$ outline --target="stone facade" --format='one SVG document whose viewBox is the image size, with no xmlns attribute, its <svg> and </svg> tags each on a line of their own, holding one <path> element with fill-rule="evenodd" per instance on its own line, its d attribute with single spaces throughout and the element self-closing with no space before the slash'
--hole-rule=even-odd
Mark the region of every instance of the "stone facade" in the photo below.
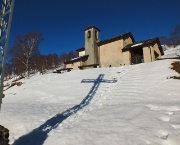
<svg viewBox="0 0 180 145">
<path fill-rule="evenodd" d="M 83 68 L 89 68 L 99 65 L 99 67 L 110 67 L 108 66 L 116 67 L 124 65 L 129 65 L 133 64 L 151 62 L 156 60 L 160 58 L 163 53 L 163 50 L 161 46 L 158 38 L 155 38 L 139 42 L 135 42 L 134 38 L 130 32 L 102 41 L 100 41 L 100 31 L 97 27 L 91 26 L 84 30 L 85 36 L 85 47 L 81 48 L 77 50 L 79 55 L 78 62 L 77 59 L 72 60 L 66 63 L 66 67 L 72 68 L 75 70 L 79 69 L 79 65 Z"/>
<path fill-rule="evenodd" d="M 147 62 L 151 62 L 161 58 L 161 53 L 158 47 L 158 45 L 156 42 L 154 45 L 143 47 L 144 60 L 145 64 Z"/>
<path fill-rule="evenodd" d="M 158 59 L 160 59 L 163 53 L 163 50 L 161 46 L 158 38 L 151 38 L 153 39 L 149 39 L 144 41 L 138 42 L 131 44 L 130 44 L 123 48 L 123 53 L 125 53 L 129 52 L 130 54 L 130 58 L 129 60 L 125 58 L 123 58 L 127 61 L 130 61 L 127 63 L 131 64 L 144 63 L 155 61 Z"/>
<path fill-rule="evenodd" d="M 122 40 L 120 40 L 106 44 L 100 46 L 99 48 L 99 52 L 100 62 L 99 60 L 100 67 L 106 67 L 111 66 L 109 65 L 116 67 L 121 65 L 119 64 L 123 64 L 123 58 L 122 54 L 123 42 Z"/>
<path fill-rule="evenodd" d="M 127 35 L 124 39 L 124 37 L 118 37 L 120 38 L 116 40 L 112 40 L 112 42 L 110 42 L 103 44 L 99 46 L 99 61 L 100 67 L 107 67 L 109 66 L 116 67 L 129 64 L 128 62 L 127 64 L 128 55 L 126 54 L 124 55 L 122 51 L 122 50 L 126 45 L 134 43 L 133 42 L 133 41 L 131 37 Z M 125 56 L 126 59 L 124 59 Z"/>
<path fill-rule="evenodd" d="M 73 68 L 73 70 L 78 70 L 79 68 L 77 67 L 82 65 L 80 64 L 83 62 L 79 61 L 77 62 L 73 62 L 66 65 L 66 68 Z"/>
<path fill-rule="evenodd" d="M 85 55 L 89 55 L 88 59 L 85 63 L 85 65 L 97 64 L 98 62 L 98 51 L 97 42 L 101 41 L 100 40 L 99 37 L 100 39 L 99 33 L 100 35 L 100 30 L 98 28 L 94 27 L 90 27 L 86 29 L 85 32 Z"/>
</svg>

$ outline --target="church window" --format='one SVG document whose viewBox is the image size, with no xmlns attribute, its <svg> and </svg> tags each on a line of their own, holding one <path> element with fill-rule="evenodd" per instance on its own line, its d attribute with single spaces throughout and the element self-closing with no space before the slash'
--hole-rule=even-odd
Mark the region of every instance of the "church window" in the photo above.
<svg viewBox="0 0 180 145">
<path fill-rule="evenodd" d="M 88 31 L 88 33 L 87 37 L 90 38 L 91 36 L 91 31 Z"/>
<path fill-rule="evenodd" d="M 96 30 L 95 32 L 95 37 L 97 41 L 98 39 L 98 34 Z"/>
</svg>

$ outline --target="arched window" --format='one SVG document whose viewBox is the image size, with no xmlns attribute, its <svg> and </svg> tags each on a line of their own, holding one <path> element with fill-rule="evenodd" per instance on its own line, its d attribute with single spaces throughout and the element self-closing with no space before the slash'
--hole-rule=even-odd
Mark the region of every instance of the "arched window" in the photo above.
<svg viewBox="0 0 180 145">
<path fill-rule="evenodd" d="M 90 38 L 91 36 L 91 31 L 88 31 L 88 33 L 87 37 Z"/>
</svg>

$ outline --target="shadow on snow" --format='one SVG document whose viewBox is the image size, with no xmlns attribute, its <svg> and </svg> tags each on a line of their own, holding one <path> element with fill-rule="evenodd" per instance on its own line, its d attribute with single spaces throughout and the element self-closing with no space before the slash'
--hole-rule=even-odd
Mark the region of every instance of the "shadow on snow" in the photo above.
<svg viewBox="0 0 180 145">
<path fill-rule="evenodd" d="M 58 127 L 60 123 L 66 119 L 70 116 L 83 108 L 88 105 L 93 98 L 101 82 L 102 83 L 114 83 L 118 81 L 116 80 L 103 80 L 104 74 L 100 74 L 97 79 L 84 79 L 80 82 L 83 83 L 94 83 L 94 84 L 91 89 L 87 95 L 82 101 L 80 104 L 73 106 L 75 107 L 70 108 L 65 111 L 61 113 L 56 115 L 37 128 L 33 130 L 29 133 L 21 137 L 15 141 L 13 145 L 43 145 L 44 142 L 48 136 L 48 133 L 52 130 Z"/>
</svg>

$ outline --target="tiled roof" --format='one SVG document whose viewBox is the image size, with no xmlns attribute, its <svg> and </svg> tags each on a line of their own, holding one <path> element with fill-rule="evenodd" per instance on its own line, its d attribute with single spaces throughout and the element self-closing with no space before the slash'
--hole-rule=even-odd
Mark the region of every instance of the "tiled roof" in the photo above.
<svg viewBox="0 0 180 145">
<path fill-rule="evenodd" d="M 135 41 L 131 33 L 132 32 L 127 32 L 127 33 L 119 35 L 115 37 L 101 41 L 97 43 L 98 46 L 109 43 L 122 39 L 128 37 L 126 36 L 130 36 L 131 37 L 133 42 L 135 42 Z"/>
</svg>

